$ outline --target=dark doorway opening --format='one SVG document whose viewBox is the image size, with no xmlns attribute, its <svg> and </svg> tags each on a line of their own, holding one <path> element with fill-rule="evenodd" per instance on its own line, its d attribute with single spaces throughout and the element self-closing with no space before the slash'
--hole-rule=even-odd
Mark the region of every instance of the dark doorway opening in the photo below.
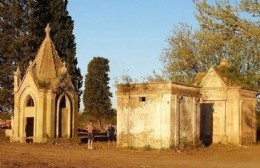
<svg viewBox="0 0 260 168">
<path fill-rule="evenodd" d="M 56 103 L 57 109 L 55 117 L 55 137 L 58 138 L 64 137 L 69 138 L 67 137 L 72 137 L 72 122 L 73 118 L 72 113 L 72 104 L 69 96 L 65 95 L 59 96 L 57 96 Z M 59 100 L 60 98 L 60 102 Z"/>
<path fill-rule="evenodd" d="M 215 104 L 211 103 L 202 103 L 201 106 L 200 123 L 200 141 L 206 146 L 208 146 L 212 144 L 213 130 L 213 110 L 214 112 L 213 105 Z"/>
<path fill-rule="evenodd" d="M 257 141 L 260 142 L 260 127 L 257 127 L 257 133 L 256 138 L 257 136 Z"/>
<path fill-rule="evenodd" d="M 259 101 L 257 105 L 258 107 L 259 105 L 259 109 L 257 110 L 255 111 L 257 111 L 256 114 L 257 127 L 256 136 L 257 140 L 256 138 L 257 142 L 260 142 L 260 101 Z M 260 94 L 258 95 L 259 97 L 258 98 L 260 99 Z"/>
<path fill-rule="evenodd" d="M 33 141 L 34 131 L 34 118 L 32 117 L 27 117 L 26 120 L 26 126 L 25 130 L 26 134 L 26 142 L 31 142 Z"/>
<path fill-rule="evenodd" d="M 63 112 L 62 112 L 65 107 L 66 109 L 66 101 L 65 96 L 63 96 L 60 102 L 59 109 L 59 114 L 58 129 L 58 137 L 62 137 L 63 136 L 62 131 L 62 130 L 64 126 L 63 124 L 64 124 L 63 120 L 64 116 Z"/>
</svg>

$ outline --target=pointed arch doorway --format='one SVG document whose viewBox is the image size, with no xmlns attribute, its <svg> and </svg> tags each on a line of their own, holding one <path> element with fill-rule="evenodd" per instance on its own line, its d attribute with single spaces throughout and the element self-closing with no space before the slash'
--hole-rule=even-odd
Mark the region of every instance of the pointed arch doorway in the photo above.
<svg viewBox="0 0 260 168">
<path fill-rule="evenodd" d="M 35 109 L 36 111 L 35 106 L 35 102 L 31 95 L 28 95 L 26 99 L 25 106 L 25 132 L 26 142 L 33 142 L 34 133 L 35 131 L 34 127 L 35 127 L 34 119 Z"/>
<path fill-rule="evenodd" d="M 69 96 L 65 94 L 61 94 L 63 95 L 60 95 L 57 101 L 56 106 L 57 104 L 56 117 L 56 137 L 60 138 L 65 137 L 67 138 L 72 137 L 72 107 L 71 100 Z"/>
</svg>

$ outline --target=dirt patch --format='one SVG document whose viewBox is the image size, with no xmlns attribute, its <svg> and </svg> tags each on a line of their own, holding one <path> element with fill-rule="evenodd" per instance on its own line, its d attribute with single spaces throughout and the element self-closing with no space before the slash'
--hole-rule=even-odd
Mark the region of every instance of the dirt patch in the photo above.
<svg viewBox="0 0 260 168">
<path fill-rule="evenodd" d="M 226 145 L 215 145 L 208 148 L 190 149 L 185 151 L 163 150 L 152 150 L 146 151 L 143 149 L 121 149 L 107 148 L 105 142 L 101 142 L 95 143 L 95 150 L 88 150 L 86 144 L 79 145 L 67 144 L 30 144 L 10 143 L 0 142 L 0 168 L 19 167 L 43 167 L 56 168 L 60 167 L 64 168 L 68 167 L 73 168 L 98 168 L 103 167 L 110 168 L 123 168 L 138 167 L 143 168 L 186 167 L 196 167 L 204 168 L 209 167 L 248 168 L 254 168 L 260 166 L 260 145 L 255 145 L 246 147 Z"/>
</svg>

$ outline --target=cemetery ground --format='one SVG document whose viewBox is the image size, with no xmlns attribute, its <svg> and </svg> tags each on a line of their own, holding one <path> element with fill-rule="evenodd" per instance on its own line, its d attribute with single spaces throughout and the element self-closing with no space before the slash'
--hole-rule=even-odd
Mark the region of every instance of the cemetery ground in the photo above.
<svg viewBox="0 0 260 168">
<path fill-rule="evenodd" d="M 91 150 L 87 150 L 87 144 L 74 144 L 64 143 L 52 144 L 12 143 L 8 142 L 4 139 L 1 139 L 0 144 L 0 168 L 7 168 L 29 167 L 66 168 L 68 167 L 73 168 L 99 168 L 103 167 L 110 168 L 131 168 L 129 167 L 138 168 L 168 168 L 172 167 L 176 168 L 187 167 L 196 168 L 217 167 L 221 168 L 225 167 L 232 168 L 255 168 L 260 167 L 260 144 L 258 144 L 247 146 L 221 145 L 213 145 L 209 147 L 203 147 L 186 149 L 181 151 L 177 151 L 173 149 L 165 150 L 166 149 L 154 150 L 148 147 L 140 149 L 128 148 L 121 149 L 107 148 L 106 142 L 94 142 L 95 149 Z"/>
</svg>

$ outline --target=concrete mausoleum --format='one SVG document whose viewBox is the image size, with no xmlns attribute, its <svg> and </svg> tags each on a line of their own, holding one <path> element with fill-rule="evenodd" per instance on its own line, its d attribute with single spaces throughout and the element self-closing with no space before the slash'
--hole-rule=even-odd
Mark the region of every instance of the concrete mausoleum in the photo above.
<svg viewBox="0 0 260 168">
<path fill-rule="evenodd" d="M 203 141 L 209 141 L 206 143 L 221 143 L 242 144 L 251 144 L 256 142 L 256 91 L 242 88 L 241 86 L 230 86 L 230 85 L 226 77 L 222 77 L 216 69 L 211 68 L 203 79 L 200 85 L 201 87 L 200 91 L 201 95 L 200 104 L 201 102 L 200 125 L 201 123 L 200 129 L 201 127 L 200 139 Z M 229 66 L 225 60 L 221 62 L 220 66 Z"/>
<path fill-rule="evenodd" d="M 256 91 L 245 89 L 239 86 L 230 86 L 227 79 L 221 76 L 217 70 L 212 67 L 203 78 L 199 85 L 195 86 L 186 86 L 169 82 L 153 83 L 131 84 L 122 84 L 117 86 L 117 143 L 119 147 L 142 147 L 149 145 L 154 148 L 167 148 L 177 146 L 183 146 L 202 142 L 206 145 L 217 143 L 229 144 L 248 144 L 256 142 Z M 222 61 L 221 66 L 228 66 L 227 61 Z"/>
<path fill-rule="evenodd" d="M 119 147 L 143 147 L 147 145 L 157 148 L 168 148 L 171 146 L 176 146 L 184 142 L 187 143 L 194 143 L 199 136 L 199 104 L 199 88 L 192 87 L 175 84 L 171 82 L 167 82 L 163 83 L 133 84 L 129 86 L 125 85 L 119 85 L 117 89 L 117 101 L 118 106 L 117 117 L 117 143 Z"/>
<path fill-rule="evenodd" d="M 14 142 L 25 142 L 30 141 L 38 143 L 41 143 L 53 140 L 59 138 L 77 138 L 77 133 L 78 97 L 64 62 L 62 62 L 50 37 L 50 29 L 49 25 L 45 28 L 46 36 L 39 49 L 34 61 L 30 62 L 28 67 L 23 77 L 21 77 L 19 66 L 14 74 L 14 115 L 11 139 Z"/>
</svg>

